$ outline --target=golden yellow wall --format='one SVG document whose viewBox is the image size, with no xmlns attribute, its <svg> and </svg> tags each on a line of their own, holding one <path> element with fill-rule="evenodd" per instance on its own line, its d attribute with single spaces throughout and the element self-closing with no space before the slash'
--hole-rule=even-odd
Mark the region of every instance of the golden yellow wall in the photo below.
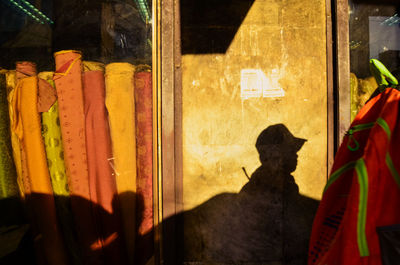
<svg viewBox="0 0 400 265">
<path fill-rule="evenodd" d="M 302 194 L 306 196 L 319 199 L 326 180 L 327 132 L 326 40 L 325 0 L 255 0 L 225 54 L 185 54 L 182 60 L 183 80 L 183 188 L 185 209 L 190 209 L 223 192 L 238 192 L 247 180 L 242 168 L 244 166 L 250 176 L 260 164 L 255 146 L 255 141 L 262 130 L 273 124 L 282 123 L 297 137 L 308 139 L 300 151 L 297 168 L 293 174 Z M 280 98 L 257 98 L 241 99 L 241 69 L 261 69 L 267 77 L 277 79 L 271 86 L 280 87 L 285 91 L 285 96 Z"/>
</svg>

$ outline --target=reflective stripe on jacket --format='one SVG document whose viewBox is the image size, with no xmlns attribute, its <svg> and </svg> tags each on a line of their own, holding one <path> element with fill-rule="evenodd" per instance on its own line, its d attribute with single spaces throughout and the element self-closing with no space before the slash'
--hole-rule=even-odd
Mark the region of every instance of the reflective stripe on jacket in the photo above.
<svg viewBox="0 0 400 265">
<path fill-rule="evenodd" d="M 366 264 L 370 265 L 381 264 L 379 241 L 376 231 L 377 227 L 400 224 L 400 131 L 400 119 L 399 110 L 400 92 L 394 88 L 389 88 L 371 100 L 360 110 L 347 133 L 336 155 L 333 167 L 314 221 L 310 243 L 308 265 L 314 265 L 319 264 L 323 265 Z"/>
</svg>

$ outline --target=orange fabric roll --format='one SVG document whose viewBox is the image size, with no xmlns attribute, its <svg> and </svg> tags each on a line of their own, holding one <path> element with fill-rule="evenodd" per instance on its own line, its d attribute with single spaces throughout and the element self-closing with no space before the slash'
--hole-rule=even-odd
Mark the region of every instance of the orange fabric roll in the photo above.
<svg viewBox="0 0 400 265">
<path fill-rule="evenodd" d="M 53 78 L 54 79 L 58 97 L 60 121 L 64 151 L 64 157 L 71 198 L 71 206 L 74 216 L 75 224 L 85 264 L 104 264 L 103 255 L 102 251 L 97 248 L 97 245 L 101 244 L 94 218 L 93 205 L 89 188 L 89 180 L 86 147 L 84 106 L 82 86 L 82 68 L 81 53 L 76 51 L 61 51 L 54 54 L 55 57 L 56 71 Z"/>
<path fill-rule="evenodd" d="M 15 76 L 16 84 L 22 79 L 28 77 L 36 75 L 36 64 L 32 62 L 22 61 L 16 63 L 16 72 Z M 26 153 L 21 143 L 19 143 L 19 149 L 20 147 L 19 153 L 21 161 L 21 177 L 23 185 L 24 193 L 25 195 L 31 193 L 31 185 L 28 173 L 26 158 Z M 15 97 L 15 92 L 14 95 Z"/>
<path fill-rule="evenodd" d="M 38 98 L 38 78 L 35 76 L 24 78 L 18 81 L 12 103 L 15 112 L 14 121 L 12 129 L 18 136 L 25 152 L 27 171 L 30 181 L 30 193 L 29 205 L 33 213 L 33 218 L 37 229 L 40 234 L 39 239 L 47 263 L 56 265 L 63 264 L 68 264 L 61 234 L 58 228 L 54 201 L 43 141 L 41 133 L 41 125 L 39 113 L 37 108 Z"/>
<path fill-rule="evenodd" d="M 108 123 L 108 118 L 105 106 L 105 94 L 104 71 L 93 71 L 89 70 L 84 73 L 83 77 L 86 126 L 86 141 L 88 162 L 89 176 L 90 194 L 92 202 L 96 204 L 95 216 L 98 224 L 98 230 L 101 234 L 101 245 L 96 247 L 103 249 L 106 259 L 106 264 L 126 264 L 126 254 L 123 242 L 120 214 L 115 177 L 111 166 L 109 160 L 112 157 L 110 131 Z"/>
<path fill-rule="evenodd" d="M 19 181 L 21 190 L 21 194 L 25 201 L 25 210 L 31 223 L 33 232 L 35 235 L 40 233 L 40 232 L 34 212 L 35 205 L 31 199 L 31 180 L 30 180 L 27 167 L 26 154 L 23 143 L 14 129 L 17 126 L 16 123 L 18 119 L 18 109 L 15 109 L 13 105 L 17 98 L 16 86 L 21 79 L 36 75 L 36 63 L 24 61 L 24 62 L 16 62 L 16 69 L 14 77 L 14 82 L 15 86 L 9 95 L 10 106 L 9 106 L 11 121 L 12 135 L 15 137 L 13 143 L 14 159 L 20 162 L 16 162 L 17 168 L 17 172 L 19 172 Z M 35 251 L 37 262 L 40 264 L 45 264 L 45 255 L 42 250 L 41 242 L 35 242 Z M 9 83 L 12 83 L 11 79 Z"/>
</svg>

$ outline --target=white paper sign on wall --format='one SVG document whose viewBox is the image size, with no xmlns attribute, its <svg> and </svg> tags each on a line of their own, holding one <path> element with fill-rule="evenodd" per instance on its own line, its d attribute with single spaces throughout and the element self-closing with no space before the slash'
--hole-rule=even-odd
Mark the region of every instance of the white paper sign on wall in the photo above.
<svg viewBox="0 0 400 265">
<path fill-rule="evenodd" d="M 261 69 L 241 69 L 241 99 L 258 98 L 263 97 L 270 98 L 283 97 L 285 94 L 284 90 L 279 86 L 279 77 L 276 73 L 272 73 L 268 78 L 265 74 Z"/>
</svg>

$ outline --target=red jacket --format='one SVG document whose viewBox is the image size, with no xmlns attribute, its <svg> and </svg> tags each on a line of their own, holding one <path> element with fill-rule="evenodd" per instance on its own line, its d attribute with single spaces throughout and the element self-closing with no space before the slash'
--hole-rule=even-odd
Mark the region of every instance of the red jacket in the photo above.
<svg viewBox="0 0 400 265">
<path fill-rule="evenodd" d="M 337 153 L 330 177 L 324 190 L 323 196 L 314 221 L 310 243 L 308 265 L 334 265 L 381 264 L 379 241 L 376 228 L 400 223 L 400 118 L 399 111 L 400 91 L 389 88 L 368 102 L 360 111 L 353 122 Z"/>
</svg>

